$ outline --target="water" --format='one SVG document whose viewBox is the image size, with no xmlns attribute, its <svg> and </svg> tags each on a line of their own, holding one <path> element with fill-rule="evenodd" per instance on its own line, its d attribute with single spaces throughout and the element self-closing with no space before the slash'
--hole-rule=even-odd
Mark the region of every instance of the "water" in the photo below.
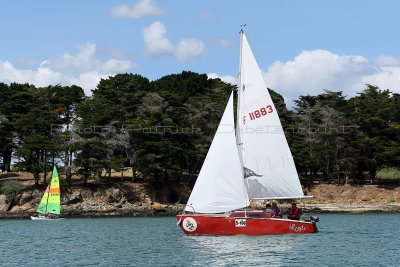
<svg viewBox="0 0 400 267">
<path fill-rule="evenodd" d="M 292 266 L 400 266 L 400 226 L 400 214 L 322 214 L 319 225 L 320 233 L 307 235 L 245 236 L 185 236 L 176 225 L 175 217 L 113 218 L 68 219 L 57 221 L 0 220 L 0 266 L 7 266 Z"/>
</svg>

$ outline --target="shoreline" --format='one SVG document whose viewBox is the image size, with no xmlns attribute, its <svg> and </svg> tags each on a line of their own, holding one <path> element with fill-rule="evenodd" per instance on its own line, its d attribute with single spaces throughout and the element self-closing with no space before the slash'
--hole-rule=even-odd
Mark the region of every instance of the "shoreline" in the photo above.
<svg viewBox="0 0 400 267">
<path fill-rule="evenodd" d="M 156 202 L 156 205 L 148 206 L 140 206 L 128 208 L 105 208 L 104 206 L 102 210 L 73 210 L 73 207 L 66 207 L 62 212 L 61 217 L 66 218 L 89 218 L 112 217 L 146 217 L 169 216 L 174 216 L 182 214 L 183 204 L 173 205 L 164 205 Z M 395 213 L 400 212 L 400 203 L 382 204 L 370 205 L 372 204 L 345 204 L 326 203 L 322 204 L 303 204 L 299 205 L 305 215 L 336 213 L 352 213 L 357 214 L 378 212 L 387 213 Z M 36 213 L 29 211 L 19 211 L 17 212 L 0 212 L 0 219 L 28 219 Z M 282 204 L 281 208 L 285 210 L 290 206 Z"/>
<path fill-rule="evenodd" d="M 81 217 L 141 216 L 173 216 L 181 214 L 187 199 L 189 198 L 190 192 L 188 188 L 179 183 L 165 183 L 163 187 L 157 190 L 151 189 L 146 183 L 125 182 L 121 183 L 97 184 L 89 184 L 85 186 L 72 186 L 63 191 L 61 195 L 61 216 L 66 218 Z M 304 189 L 305 194 L 314 197 L 295 200 L 305 214 L 334 213 L 394 212 L 400 212 L 400 184 L 382 185 L 340 185 L 320 183 Z M 27 188 L 20 191 L 14 200 L 10 203 L 5 194 L 0 194 L 0 218 L 28 218 L 34 214 L 45 189 L 34 187 L 31 180 L 27 180 L 21 184 Z M 277 201 L 279 207 L 286 213 L 290 206 L 291 200 Z M 263 209 L 268 201 L 255 201 L 250 204 L 254 208 Z M 176 204 L 178 200 L 178 194 L 180 204 Z"/>
<path fill-rule="evenodd" d="M 304 212 L 325 213 L 356 213 L 377 212 L 400 212 L 400 203 L 382 204 L 347 204 L 339 203 L 341 204 L 329 203 L 325 204 L 308 204 L 299 207 L 303 208 Z"/>
</svg>

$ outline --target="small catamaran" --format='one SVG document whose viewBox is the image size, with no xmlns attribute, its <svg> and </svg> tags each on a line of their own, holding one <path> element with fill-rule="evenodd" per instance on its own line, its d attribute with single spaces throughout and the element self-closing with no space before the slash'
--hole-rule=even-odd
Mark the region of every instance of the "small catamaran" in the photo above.
<svg viewBox="0 0 400 267">
<path fill-rule="evenodd" d="M 60 202 L 60 192 L 59 179 L 58 172 L 56 166 L 54 166 L 50 185 L 48 185 L 39 205 L 36 211 L 38 214 L 38 216 L 31 216 L 31 220 L 52 220 L 59 219 L 60 211 L 61 207 Z"/>
<path fill-rule="evenodd" d="M 259 67 L 254 57 L 246 37 L 242 29 L 240 33 L 240 60 L 236 130 L 234 125 L 233 96 L 232 92 L 219 125 L 183 214 L 177 216 L 178 224 L 184 233 L 191 235 L 233 235 L 240 234 L 253 235 L 276 234 L 301 234 L 318 232 L 315 220 L 296 220 L 280 218 L 270 218 L 264 211 L 248 208 L 251 200 L 296 199 L 306 197 L 303 192 L 291 153 L 276 109 L 271 98 Z"/>
</svg>

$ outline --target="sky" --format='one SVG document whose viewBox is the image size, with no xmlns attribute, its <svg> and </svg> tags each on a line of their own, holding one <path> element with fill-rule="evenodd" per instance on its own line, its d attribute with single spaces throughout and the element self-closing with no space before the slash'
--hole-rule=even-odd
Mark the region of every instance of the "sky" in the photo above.
<svg viewBox="0 0 400 267">
<path fill-rule="evenodd" d="M 314 0 L 282 1 L 262 0 L 241 1 L 233 0 L 87 0 L 83 1 L 73 0 L 24 0 L 4 1 L 0 3 L 0 82 L 30 83 L 38 87 L 59 84 L 65 86 L 76 84 L 84 89 L 89 96 L 100 80 L 121 73 L 139 74 L 151 80 L 156 80 L 166 75 L 190 71 L 207 74 L 211 78 L 218 77 L 227 82 L 236 83 L 239 67 L 239 33 L 242 24 L 246 24 L 244 29 L 256 59 L 263 73 L 267 86 L 282 95 L 290 108 L 300 95 L 318 95 L 326 90 L 342 91 L 345 96 L 352 97 L 366 88 L 366 83 L 400 93 L 400 15 L 400 0 L 344 0 L 328 1 Z"/>
</svg>

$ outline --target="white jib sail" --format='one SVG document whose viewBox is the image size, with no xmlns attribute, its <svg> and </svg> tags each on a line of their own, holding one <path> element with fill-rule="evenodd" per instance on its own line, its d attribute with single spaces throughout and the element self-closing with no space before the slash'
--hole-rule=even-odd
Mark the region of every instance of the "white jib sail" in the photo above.
<svg viewBox="0 0 400 267">
<path fill-rule="evenodd" d="M 231 93 L 229 100 L 217 130 L 202 167 L 185 209 L 185 211 L 201 213 L 219 213 L 233 210 L 244 207 L 249 205 L 249 200 L 245 186 L 243 177 L 243 173 L 236 144 L 233 109 L 233 94 Z"/>
<path fill-rule="evenodd" d="M 242 33 L 240 72 L 240 78 L 238 91 L 239 97 L 238 126 L 239 124 L 238 145 L 239 151 L 243 164 L 246 182 L 250 199 L 299 198 L 304 196 L 292 156 L 276 109 L 272 101 L 261 72 L 254 57 L 245 35 Z"/>
</svg>

